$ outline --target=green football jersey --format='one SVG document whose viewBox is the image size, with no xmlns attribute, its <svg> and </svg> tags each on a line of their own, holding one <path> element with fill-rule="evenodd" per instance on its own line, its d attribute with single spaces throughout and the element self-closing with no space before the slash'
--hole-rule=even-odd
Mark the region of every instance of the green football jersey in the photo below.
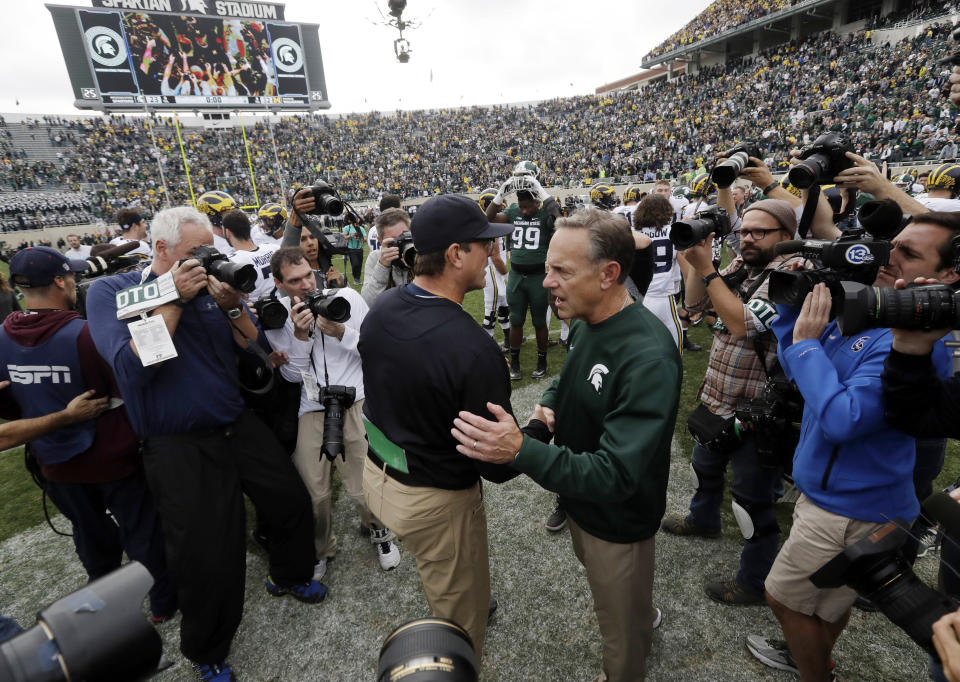
<svg viewBox="0 0 960 682">
<path fill-rule="evenodd" d="M 514 230 L 510 238 L 510 257 L 511 263 L 526 265 L 540 264 L 545 263 L 549 242 L 553 232 L 552 221 L 549 213 L 542 207 L 533 218 L 526 218 L 521 212 L 518 206 L 515 202 L 505 210 L 505 214 L 510 222 L 514 225 Z"/>
</svg>

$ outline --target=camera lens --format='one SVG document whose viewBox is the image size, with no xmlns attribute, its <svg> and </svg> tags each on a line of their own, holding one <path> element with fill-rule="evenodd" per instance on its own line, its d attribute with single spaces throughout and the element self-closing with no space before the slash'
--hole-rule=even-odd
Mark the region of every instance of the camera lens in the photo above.
<svg viewBox="0 0 960 682">
<path fill-rule="evenodd" d="M 251 293 L 256 287 L 257 273 L 255 267 L 251 264 L 241 265 L 225 260 L 216 260 L 209 264 L 208 272 L 220 281 L 243 293 Z"/>
<path fill-rule="evenodd" d="M 406 682 L 475 682 L 478 678 L 478 663 L 471 640 L 465 630 L 451 620 L 439 618 L 424 618 L 401 625 L 388 636 L 381 649 L 377 675 L 377 682 L 386 682 L 402 678 Z"/>
<path fill-rule="evenodd" d="M 325 193 L 319 200 L 319 205 L 322 206 L 323 212 L 328 215 L 335 216 L 342 214 L 344 209 L 344 205 L 342 201 L 334 196 Z"/>
<path fill-rule="evenodd" d="M 742 171 L 748 162 L 749 158 L 746 152 L 737 152 L 715 167 L 712 174 L 712 180 L 717 184 L 718 188 L 726 188 L 731 186 Z"/>
<path fill-rule="evenodd" d="M 814 155 L 803 161 L 800 165 L 795 166 L 789 171 L 788 176 L 790 184 L 800 190 L 807 189 L 817 183 L 823 169 L 821 163 L 825 159 L 820 155 Z"/>
</svg>

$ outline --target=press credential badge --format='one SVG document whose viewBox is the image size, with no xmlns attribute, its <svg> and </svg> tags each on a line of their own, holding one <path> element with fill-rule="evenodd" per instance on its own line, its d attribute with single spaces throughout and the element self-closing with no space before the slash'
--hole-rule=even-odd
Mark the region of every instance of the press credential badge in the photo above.
<svg viewBox="0 0 960 682">
<path fill-rule="evenodd" d="M 162 316 L 158 315 L 147 318 L 144 314 L 142 319 L 129 324 L 128 328 L 131 333 L 133 341 L 144 367 L 177 357 L 177 352 L 173 343 Z"/>
</svg>

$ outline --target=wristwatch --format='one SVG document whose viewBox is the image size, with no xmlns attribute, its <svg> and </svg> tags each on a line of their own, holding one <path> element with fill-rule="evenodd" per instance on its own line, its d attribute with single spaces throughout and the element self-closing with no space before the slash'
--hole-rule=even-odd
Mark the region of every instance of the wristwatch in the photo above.
<svg viewBox="0 0 960 682">
<path fill-rule="evenodd" d="M 720 273 L 716 270 L 715 270 L 706 276 L 702 277 L 701 281 L 702 281 L 704 287 L 707 288 L 712 280 L 716 278 L 720 277 Z"/>
<path fill-rule="evenodd" d="M 229 319 L 234 320 L 238 319 L 242 316 L 242 311 L 240 307 L 235 307 L 225 311 Z"/>
</svg>

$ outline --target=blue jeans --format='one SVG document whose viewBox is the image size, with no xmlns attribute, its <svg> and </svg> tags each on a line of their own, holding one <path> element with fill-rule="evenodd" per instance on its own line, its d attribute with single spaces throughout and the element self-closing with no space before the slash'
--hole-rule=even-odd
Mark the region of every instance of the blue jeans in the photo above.
<svg viewBox="0 0 960 682">
<path fill-rule="evenodd" d="M 763 591 L 765 579 L 777 555 L 779 544 L 779 532 L 773 507 L 775 487 L 781 476 L 780 468 L 761 465 L 752 437 L 747 439 L 737 449 L 726 455 L 713 451 L 695 443 L 691 459 L 700 484 L 690 503 L 690 519 L 695 525 L 708 531 L 719 531 L 721 526 L 720 507 L 723 498 L 724 476 L 728 462 L 732 463 L 733 473 L 732 495 L 744 505 L 753 507 L 750 511 L 756 531 L 751 539 L 745 541 L 741 555 L 740 566 L 736 579 L 739 584 L 755 591 Z"/>
</svg>

